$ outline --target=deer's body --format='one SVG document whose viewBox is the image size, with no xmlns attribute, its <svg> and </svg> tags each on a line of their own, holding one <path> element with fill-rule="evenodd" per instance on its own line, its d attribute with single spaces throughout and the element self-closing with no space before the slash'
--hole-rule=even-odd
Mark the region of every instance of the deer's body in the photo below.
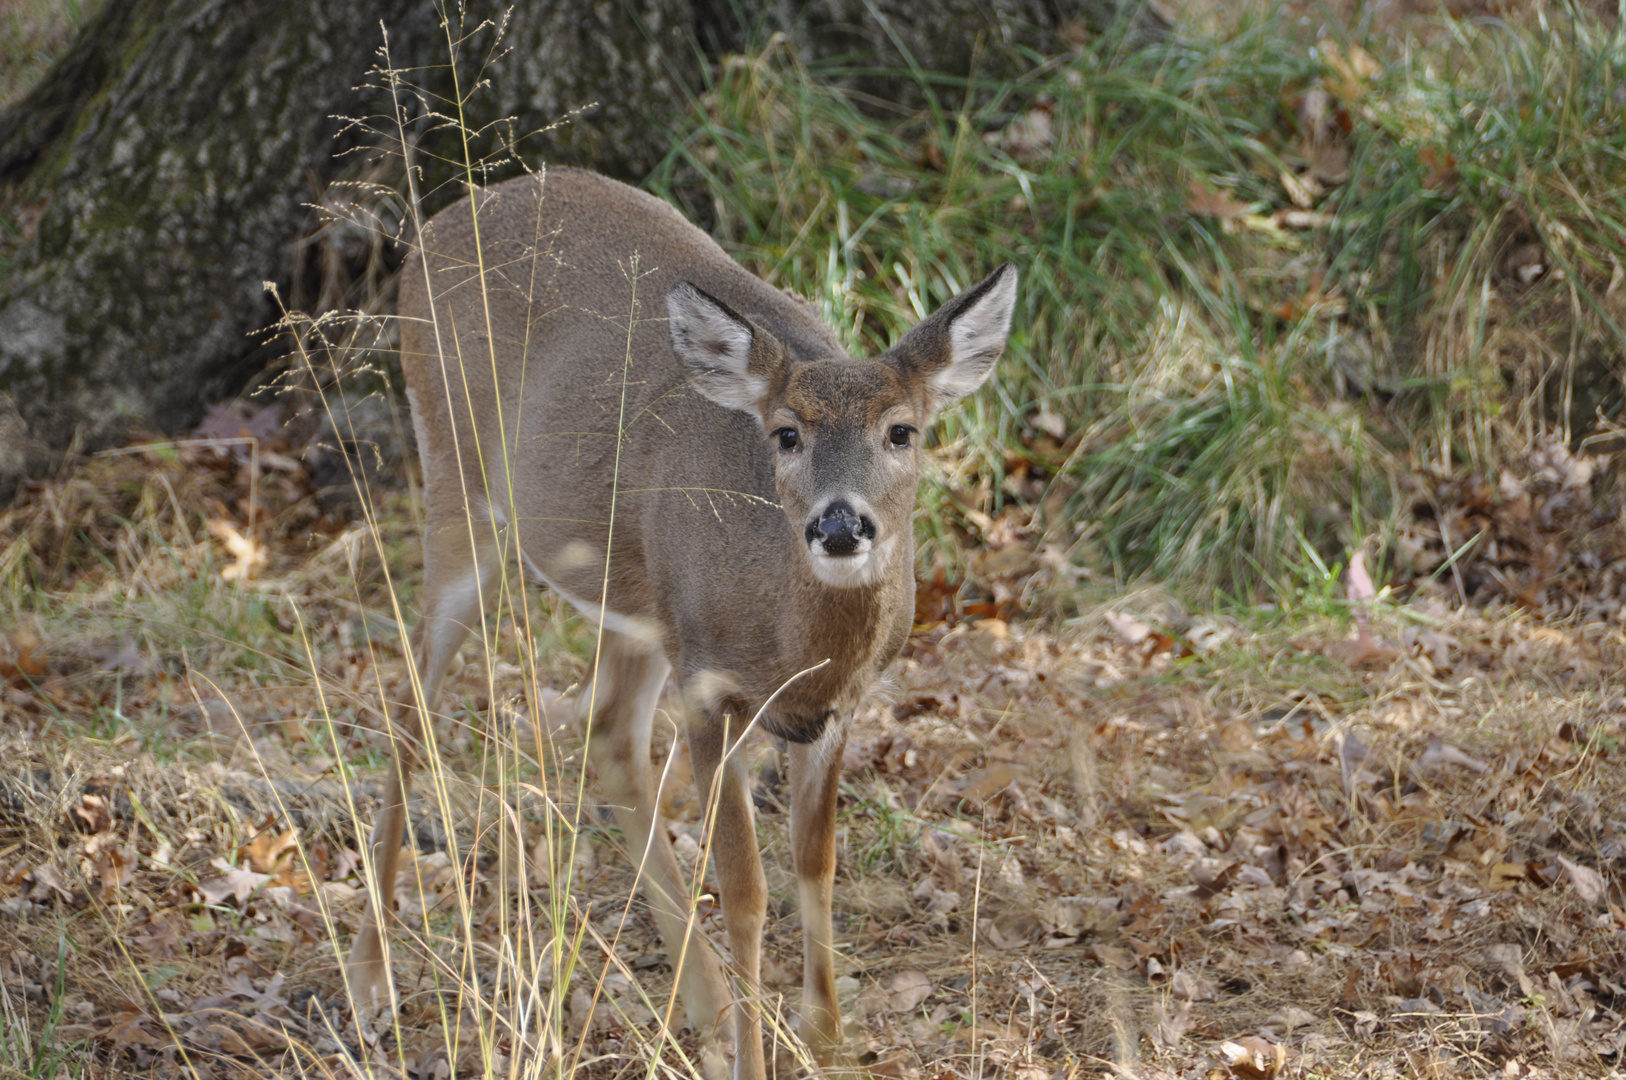
<svg viewBox="0 0 1626 1080">
<path fill-rule="evenodd" d="M 807 938 L 803 1033 L 822 1053 L 839 1043 L 829 911 L 834 864 L 835 786 L 847 721 L 864 688 L 904 642 L 914 613 L 912 516 L 919 470 L 914 439 L 940 405 L 980 383 L 1002 346 L 1015 283 L 1007 267 L 947 306 L 879 362 L 849 359 L 809 305 L 757 280 L 663 201 L 592 173 L 560 168 L 479 191 L 433 218 L 402 277 L 401 348 L 425 480 L 425 602 L 412 642 L 422 707 L 429 707 L 468 630 L 478 624 L 506 559 L 514 558 L 604 627 L 604 657 L 590 692 L 589 753 L 635 859 L 644 859 L 648 895 L 669 950 L 688 954 L 678 981 L 691 1020 L 704 1034 L 728 1030 L 728 1004 L 736 1001 L 737 1077 L 763 1076 L 760 1022 L 753 1004 L 765 894 L 745 776 L 726 751 L 752 717 L 791 745 L 792 839 Z M 733 994 L 709 950 L 685 947 L 688 893 L 657 817 L 649 753 L 653 708 L 671 671 L 683 687 L 694 773 L 704 799 L 714 777 L 713 848 L 741 991 Z M 418 707 L 393 706 L 398 766 L 375 837 L 375 865 L 387 905 L 420 722 Z M 388 989 L 377 917 L 369 916 L 351 956 L 352 989 L 376 997 Z"/>
</svg>

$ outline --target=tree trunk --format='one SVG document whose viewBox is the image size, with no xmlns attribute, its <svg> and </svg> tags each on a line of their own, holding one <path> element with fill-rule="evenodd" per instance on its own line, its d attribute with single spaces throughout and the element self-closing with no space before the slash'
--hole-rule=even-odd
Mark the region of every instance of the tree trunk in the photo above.
<svg viewBox="0 0 1626 1080">
<path fill-rule="evenodd" d="M 391 65 L 422 92 L 406 106 L 429 211 L 460 195 L 461 137 L 420 103 L 448 114 L 459 90 L 466 99 L 465 124 L 484 133 L 478 152 L 509 146 L 489 180 L 518 170 L 517 160 L 583 164 L 634 182 L 655 164 L 704 72 L 694 42 L 739 47 L 750 30 L 738 26 L 732 0 L 521 0 L 508 17 L 498 0 L 471 0 L 449 36 L 459 40 L 456 87 L 447 64 L 449 34 L 426 0 L 117 0 L 104 5 L 45 80 L 0 119 L 0 211 L 19 226 L 22 243 L 0 280 L 0 506 L 24 476 L 41 474 L 67 447 L 95 448 L 137 427 L 179 432 L 196 424 L 205 405 L 234 393 L 283 348 L 259 333 L 281 315 L 263 283 L 276 283 L 287 297 L 303 240 L 316 229 L 311 210 L 336 182 L 361 176 L 394 187 L 404 174 L 387 156 L 394 137 L 391 98 L 380 89 L 382 27 L 388 28 Z M 940 4 L 853 0 L 777 1 L 768 24 L 805 37 L 810 57 L 851 54 L 894 66 L 899 42 L 924 66 L 965 74 L 973 57 L 1055 45 L 1057 28 L 1137 0 L 943 0 Z M 597 106 L 560 126 L 572 109 Z"/>
<path fill-rule="evenodd" d="M 275 346 L 250 336 L 280 316 L 263 282 L 288 285 L 297 242 L 312 227 L 308 207 L 356 163 L 338 155 L 374 141 L 365 130 L 335 118 L 389 115 L 389 101 L 367 83 L 388 26 L 394 65 L 448 98 L 447 39 L 430 4 L 416 0 L 123 0 L 106 4 L 50 75 L 0 121 L 0 177 L 6 208 L 25 233 L 22 249 L 0 288 L 0 502 L 20 477 L 47 467 L 55 450 L 107 442 L 134 425 L 180 431 L 197 422 L 205 403 L 232 394 L 272 356 Z M 687 0 L 631 0 L 601 5 L 579 2 L 528 4 L 509 27 L 506 51 L 482 74 L 495 79 L 500 93 L 475 95 L 474 125 L 511 112 L 520 131 L 547 127 L 576 105 L 603 101 L 597 116 L 527 140 L 521 148 L 534 157 L 586 163 L 634 179 L 656 161 L 663 144 L 643 115 L 645 105 L 671 119 L 698 77 L 698 61 L 686 46 Z M 465 55 L 465 87 L 480 68 L 478 55 Z M 464 54 L 491 42 L 490 30 L 475 34 Z M 452 170 L 432 170 L 431 185 Z"/>
</svg>

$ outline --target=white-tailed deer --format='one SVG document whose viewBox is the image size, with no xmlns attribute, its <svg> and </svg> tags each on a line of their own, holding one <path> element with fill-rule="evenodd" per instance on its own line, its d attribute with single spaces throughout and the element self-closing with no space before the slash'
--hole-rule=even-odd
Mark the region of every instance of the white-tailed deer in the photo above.
<svg viewBox="0 0 1626 1080">
<path fill-rule="evenodd" d="M 1008 264 L 946 304 L 877 360 L 849 358 L 808 304 L 758 280 L 664 201 L 589 172 L 557 169 L 480 190 L 434 217 L 408 262 L 399 293 L 401 351 L 425 481 L 424 593 L 410 648 L 419 702 L 429 709 L 467 633 L 481 622 L 507 550 L 603 629 L 600 665 L 582 699 L 590 759 L 634 858 L 643 854 L 645 893 L 671 956 L 686 956 L 677 984 L 691 1024 L 714 1049 L 733 1028 L 737 1079 L 761 1080 L 765 1066 L 757 992 L 766 895 L 745 768 L 729 750 L 752 719 L 789 744 L 792 846 L 805 936 L 802 1036 L 825 1060 L 841 1043 L 831 924 L 837 782 L 849 717 L 868 683 L 902 646 L 913 620 L 913 516 L 920 473 L 920 435 L 943 405 L 979 387 L 1003 352 L 1018 276 Z M 710 804 L 712 848 L 738 987 L 732 990 L 714 953 L 692 938 L 689 892 L 660 821 L 650 754 L 654 708 L 672 671 L 680 684 L 696 785 Z M 363 999 L 389 999 L 382 945 L 422 722 L 418 707 L 391 705 L 396 761 L 371 849 L 379 893 L 349 957 L 352 992 Z"/>
</svg>

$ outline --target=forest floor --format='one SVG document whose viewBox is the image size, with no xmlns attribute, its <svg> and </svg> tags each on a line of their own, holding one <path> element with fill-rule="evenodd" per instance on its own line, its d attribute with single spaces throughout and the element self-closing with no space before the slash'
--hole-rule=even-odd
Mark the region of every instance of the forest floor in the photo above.
<svg viewBox="0 0 1626 1080">
<path fill-rule="evenodd" d="M 1334 575 L 1274 604 L 1194 614 L 1163 593 L 1073 584 L 1074 618 L 980 619 L 926 586 L 920 628 L 854 725 L 841 797 L 837 935 L 851 1047 L 869 1073 L 892 1078 L 1135 1076 L 1619 1076 L 1626 1037 L 1626 922 L 1620 868 L 1626 836 L 1626 639 L 1610 605 L 1462 607 L 1441 586 L 1385 591 Z M 160 446 L 99 459 L 31 491 L 1 522 L 9 603 L 0 637 L 0 1067 L 27 1076 L 260 1076 L 637 1075 L 655 1058 L 681 1073 L 689 1036 L 664 1023 L 672 975 L 646 912 L 626 900 L 634 871 L 582 765 L 568 701 L 591 659 L 591 629 L 534 595 L 490 624 L 490 660 L 471 644 L 437 730 L 438 765 L 421 784 L 395 956 L 401 1004 L 395 1026 L 354 1023 L 338 961 L 362 911 L 361 838 L 373 817 L 388 746 L 377 708 L 380 682 L 400 670 L 394 606 L 411 612 L 417 525 L 411 493 L 387 496 L 384 513 L 350 524 L 312 497 L 304 467 L 275 450 Z M 795 1014 L 801 950 L 776 747 L 757 745 L 759 831 L 771 892 L 764 973 L 770 1013 Z M 682 750 L 657 735 L 666 825 L 691 869 L 705 841 Z M 722 930 L 703 874 L 696 911 L 714 942 Z M 1520 505 L 1506 485 L 1490 513 L 1514 515 Z"/>
</svg>

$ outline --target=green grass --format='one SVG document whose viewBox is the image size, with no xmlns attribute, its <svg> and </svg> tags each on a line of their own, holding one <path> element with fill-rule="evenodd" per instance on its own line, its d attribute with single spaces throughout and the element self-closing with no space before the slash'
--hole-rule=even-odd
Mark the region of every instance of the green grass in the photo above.
<svg viewBox="0 0 1626 1080">
<path fill-rule="evenodd" d="M 1576 396 L 1577 376 L 1621 352 L 1626 213 L 1620 82 L 1626 38 L 1583 19 L 1521 29 L 1458 26 L 1426 52 L 1380 55 L 1384 69 L 1367 77 L 1340 73 L 1344 50 L 1310 49 L 1268 18 L 1219 39 L 1119 54 L 1110 39 L 1010 84 L 966 84 L 918 76 L 930 106 L 914 112 L 867 112 L 840 87 L 840 72 L 806 69 L 780 47 L 724 66 L 649 187 L 683 204 L 744 262 L 773 282 L 818 299 L 854 350 L 883 350 L 911 323 L 1006 259 L 1022 269 L 1022 297 L 1009 352 L 996 382 L 939 426 L 948 468 L 983 481 L 982 509 L 996 512 L 1007 497 L 1007 461 L 1027 456 L 1051 478 L 1043 526 L 1091 564 L 1123 581 L 1147 574 L 1202 592 L 1217 586 L 1255 596 L 1288 587 L 1307 547 L 1329 559 L 1397 521 L 1396 478 L 1424 463 L 1493 471 L 1548 433 L 1575 440 L 1592 432 L 1592 402 Z M 1282 174 L 1304 176 L 1312 153 L 1298 107 L 1308 92 L 1325 90 L 1348 175 L 1297 209 Z M 945 493 L 926 492 L 925 559 L 953 563 Z M 1534 241 L 1552 269 L 1526 288 L 1507 269 L 1510 252 Z M 1050 119 L 1050 142 L 1024 151 L 1009 133 L 1042 114 Z M 1223 195 L 1221 215 L 1196 212 L 1194 191 Z M 1066 423 L 1061 446 L 1038 435 L 1051 413 Z M 1301 208 L 1320 216 L 1299 228 L 1277 216 Z"/>
</svg>

